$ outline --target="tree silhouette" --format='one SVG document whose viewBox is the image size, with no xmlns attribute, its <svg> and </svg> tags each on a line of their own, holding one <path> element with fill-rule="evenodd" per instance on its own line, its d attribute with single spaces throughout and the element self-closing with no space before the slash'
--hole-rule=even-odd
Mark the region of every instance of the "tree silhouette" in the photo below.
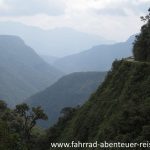
<svg viewBox="0 0 150 150">
<path fill-rule="evenodd" d="M 136 40 L 135 40 L 133 48 L 133 52 L 135 59 L 135 60 L 140 61 L 150 61 L 150 10 L 149 8 L 148 13 L 146 16 L 143 16 L 142 15 L 141 20 L 146 23 L 141 27 L 141 32 L 140 34 L 136 36 Z"/>
<path fill-rule="evenodd" d="M 48 118 L 46 114 L 44 113 L 43 109 L 40 108 L 42 107 L 32 107 L 32 109 L 30 109 L 30 108 L 27 104 L 23 103 L 24 104 L 16 105 L 16 106 L 15 110 L 14 110 L 18 118 L 19 118 L 18 121 L 20 124 L 20 131 L 24 140 L 25 144 L 28 145 L 28 150 L 30 146 L 30 142 L 32 131 L 32 130 L 35 126 L 37 121 L 40 120 L 47 120 Z"/>
</svg>

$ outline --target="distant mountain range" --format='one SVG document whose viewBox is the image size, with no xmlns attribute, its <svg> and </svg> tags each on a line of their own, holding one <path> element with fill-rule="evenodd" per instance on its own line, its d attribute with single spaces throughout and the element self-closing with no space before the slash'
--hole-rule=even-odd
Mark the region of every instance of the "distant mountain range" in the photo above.
<svg viewBox="0 0 150 150">
<path fill-rule="evenodd" d="M 61 109 L 63 109 L 65 107 L 71 107 L 83 104 L 96 89 L 97 89 L 98 85 L 100 85 L 104 79 L 106 75 L 106 72 L 83 72 L 81 73 L 75 73 L 65 76 L 60 79 L 54 84 L 43 91 L 36 94 L 27 99 L 25 102 L 33 106 L 42 106 L 42 107 L 48 115 L 49 116 L 49 120 L 48 123 L 42 123 L 43 126 L 47 127 L 50 125 L 54 124 L 58 118 L 60 114 Z"/>
<path fill-rule="evenodd" d="M 16 36 L 11 36 L 1 35 L 0 38 L 0 91 L 0 99 L 6 100 L 8 104 L 13 105 L 22 101 L 26 98 L 35 93 L 40 91 L 54 83 L 58 78 L 62 76 L 63 73 L 48 64 L 36 54 L 34 50 L 25 44 L 23 40 Z"/>
<path fill-rule="evenodd" d="M 70 28 L 59 28 L 51 30 L 43 30 L 39 28 L 35 27 L 27 26 L 23 24 L 19 23 L 11 22 L 0 22 L 0 34 L 16 35 L 21 37 L 26 43 L 38 52 L 38 54 L 42 55 L 59 56 L 63 56 L 68 55 L 82 51 L 91 47 L 98 44 L 106 43 L 110 43 L 111 41 L 106 40 L 98 36 L 92 35 L 87 34 L 82 32 L 77 31 Z"/>
<path fill-rule="evenodd" d="M 61 58 L 56 60 L 53 65 L 59 69 L 60 69 L 67 73 L 85 71 L 106 71 L 110 69 L 113 61 L 116 59 L 120 59 L 131 56 L 132 54 L 132 44 L 135 38 L 135 36 L 131 36 L 126 42 L 119 43 L 108 45 L 99 45 L 92 48 L 83 52 L 68 56 Z"/>
</svg>

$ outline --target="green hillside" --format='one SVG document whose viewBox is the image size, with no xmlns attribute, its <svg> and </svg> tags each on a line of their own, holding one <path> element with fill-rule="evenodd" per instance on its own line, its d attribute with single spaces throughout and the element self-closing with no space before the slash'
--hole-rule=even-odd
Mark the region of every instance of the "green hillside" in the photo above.
<svg viewBox="0 0 150 150">
<path fill-rule="evenodd" d="M 112 67 L 104 81 L 90 97 L 88 101 L 84 103 L 81 107 L 71 107 L 65 104 L 81 103 L 84 102 L 84 98 L 93 85 L 102 78 L 101 74 L 89 73 L 87 77 L 87 73 L 77 73 L 66 76 L 62 78 L 52 86 L 34 96 L 30 100 L 32 105 L 42 105 L 43 108 L 39 107 L 30 107 L 26 104 L 17 105 L 13 110 L 8 108 L 4 102 L 0 100 L 0 149 L 7 150 L 52 150 L 56 149 L 58 150 L 62 149 L 73 150 L 97 150 L 102 149 L 111 150 L 146 150 L 150 149 L 150 72 L 150 49 L 149 51 L 150 43 L 150 8 L 149 13 L 145 17 L 141 17 L 146 23 L 142 27 L 141 32 L 136 38 L 133 48 L 133 53 L 134 57 L 114 61 Z M 61 111 L 61 115 L 55 125 L 45 130 L 45 132 L 37 127 L 37 121 L 42 120 L 46 120 L 48 119 L 43 109 L 44 108 L 46 112 L 56 111 L 65 106 Z M 101 145 L 95 146 L 91 144 L 97 142 Z M 53 120 L 53 118 L 48 113 L 49 119 Z M 104 143 L 109 143 L 109 146 L 105 144 Z M 104 148 L 103 148 L 101 143 L 103 143 Z"/>
<path fill-rule="evenodd" d="M 82 105 L 97 88 L 103 81 L 106 75 L 106 72 L 79 72 L 77 73 L 73 73 L 65 76 L 60 79 L 55 83 L 54 84 L 43 91 L 36 94 L 27 99 L 26 102 L 27 103 L 33 106 L 42 106 L 46 113 L 48 114 L 49 118 L 49 122 L 44 122 L 44 124 L 43 125 L 48 127 L 56 122 L 58 118 L 60 115 L 60 111 L 65 107 L 74 107 L 78 105 Z"/>
<path fill-rule="evenodd" d="M 150 8 L 149 13 L 144 17 L 140 17 L 146 22 L 141 29 L 141 33 L 137 36 L 133 47 L 133 51 L 134 59 L 129 58 L 122 60 L 118 61 L 114 61 L 111 71 L 108 74 L 104 82 L 91 97 L 81 108 L 71 109 L 71 108 L 64 111 L 64 115 L 60 118 L 58 123 L 54 127 L 50 128 L 47 134 L 49 141 L 49 145 L 51 145 L 51 142 L 63 142 L 72 143 L 72 141 L 77 142 L 79 141 L 83 143 L 100 142 L 98 143 L 104 142 L 115 143 L 119 142 L 126 143 L 144 143 L 150 140 L 150 75 L 149 51 L 150 29 Z M 146 145 L 145 147 L 123 148 L 118 148 L 114 147 L 112 148 L 108 147 L 103 149 L 133 149 L 137 150 L 146 149 L 150 148 Z M 98 146 L 91 149 L 102 149 Z M 88 147 L 82 149 L 88 150 L 92 148 Z M 71 150 L 74 148 L 70 147 L 66 148 Z M 138 57 L 142 55 L 142 59 Z M 76 149 L 81 149 L 81 147 Z"/>
<path fill-rule="evenodd" d="M 61 119 L 54 127 L 49 130 L 48 136 L 51 141 L 69 142 L 74 141 L 89 142 L 93 142 L 97 141 L 101 142 L 106 141 L 110 142 L 111 141 L 115 142 L 119 141 L 126 142 L 140 142 L 150 140 L 150 133 L 149 135 L 150 127 L 150 67 L 149 63 L 136 62 L 120 61 L 115 61 L 112 68 L 103 84 L 98 89 L 95 94 L 92 95 L 88 102 L 85 104 L 78 110 L 72 113 L 67 117 L 72 119 Z"/>
<path fill-rule="evenodd" d="M 36 54 L 34 50 L 25 44 L 23 40 L 16 36 L 4 35 L 0 35 L 0 72 L 1 70 L 0 77 L 0 99 L 2 99 L 6 100 L 8 104 L 13 105 L 17 103 L 21 102 L 26 98 L 44 89 L 54 83 L 62 74 L 60 71 L 49 65 L 41 58 Z"/>
<path fill-rule="evenodd" d="M 72 108 L 67 108 L 63 109 L 63 115 L 59 119 L 58 123 L 49 129 L 44 132 L 40 129 L 38 132 L 38 128 L 33 129 L 29 131 L 30 138 L 25 137 L 27 132 L 24 127 L 30 127 L 33 118 L 31 117 L 28 123 L 24 124 L 25 122 L 24 117 L 30 115 L 29 112 L 28 106 L 25 104 L 18 106 L 17 105 L 15 110 L 7 110 L 6 105 L 1 102 L 0 105 L 0 133 L 2 137 L 0 140 L 0 148 L 7 150 L 31 150 L 46 150 L 50 149 L 50 148 L 51 142 L 66 142 L 68 143 L 73 141 L 76 142 L 87 142 L 91 143 L 96 141 L 101 142 L 107 141 L 108 142 L 135 142 L 139 143 L 142 142 L 146 142 L 150 140 L 150 72 L 150 63 L 133 61 L 132 63 L 127 60 L 121 61 L 114 61 L 112 70 L 108 73 L 107 77 L 103 83 L 91 97 L 82 107 Z M 35 117 L 36 119 L 36 115 L 43 120 L 47 119 L 47 118 L 40 107 L 30 109 L 34 112 Z M 21 114 L 22 110 L 25 110 L 25 115 Z M 135 150 L 141 150 L 144 148 L 135 148 Z M 92 148 L 82 148 L 85 150 L 89 150 Z M 70 147 L 66 149 L 72 150 L 73 148 Z M 93 149 L 95 150 L 100 148 L 98 147 Z M 35 121 L 33 125 L 37 125 Z M 81 150 L 81 148 L 77 148 L 75 149 Z M 56 148 L 51 148 L 52 149 L 58 149 Z M 105 148 L 108 150 L 109 148 Z M 116 150 L 117 148 L 113 148 Z"/>
</svg>

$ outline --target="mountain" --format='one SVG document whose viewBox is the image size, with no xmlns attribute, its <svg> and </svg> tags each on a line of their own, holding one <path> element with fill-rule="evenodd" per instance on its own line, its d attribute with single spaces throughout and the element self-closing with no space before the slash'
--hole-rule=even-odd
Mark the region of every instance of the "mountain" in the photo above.
<svg viewBox="0 0 150 150">
<path fill-rule="evenodd" d="M 85 49 L 87 49 L 95 45 L 105 43 L 110 43 L 110 41 L 108 41 L 98 36 L 92 35 L 87 34 L 82 32 L 77 31 L 70 28 L 58 28 L 50 30 L 44 30 L 40 28 L 35 27 L 27 26 L 23 24 L 14 22 L 0 22 L 0 34 L 16 35 L 21 37 L 26 43 L 34 49 L 35 49 L 38 54 L 43 55 L 57 56 L 58 57 L 68 55 L 79 52 Z"/>
<path fill-rule="evenodd" d="M 54 83 L 62 74 L 62 73 L 53 67 L 49 65 L 35 53 L 33 49 L 26 45 L 23 40 L 16 36 L 12 36 L 0 35 L 0 71 L 1 69 L 0 78 L 0 99 L 2 99 L 6 100 L 8 104 L 15 104 L 30 96 L 35 93 L 40 91 Z"/>
<path fill-rule="evenodd" d="M 94 92 L 98 86 L 104 80 L 106 73 L 107 72 L 83 72 L 79 73 L 75 73 L 65 76 L 60 79 L 55 83 L 51 86 L 47 88 L 47 89 L 32 96 L 26 100 L 26 103 L 30 104 L 32 106 L 42 106 L 42 107 L 48 115 L 49 117 L 49 122 L 45 125 L 44 123 L 44 126 L 52 125 L 57 120 L 61 110 L 65 107 L 71 107 L 82 104 L 89 98 L 90 94 Z"/>
<path fill-rule="evenodd" d="M 121 142 L 126 143 L 130 142 L 137 143 L 146 141 L 150 141 L 150 133 L 149 135 L 150 127 L 150 67 L 150 63 L 123 60 L 121 61 L 114 61 L 112 70 L 108 74 L 104 82 L 84 105 L 80 108 L 67 110 L 63 117 L 60 118 L 58 123 L 48 131 L 49 142 L 61 142 L 68 143 L 72 141 L 76 142 L 81 141 L 79 142 L 90 143 L 98 141 L 98 143 L 104 143 L 104 141 L 111 143 Z M 93 149 L 97 150 L 100 148 L 99 146 Z M 90 148 L 88 147 L 84 150 L 89 150 Z M 73 148 L 67 148 L 71 150 Z"/>
<path fill-rule="evenodd" d="M 62 70 L 67 73 L 83 71 L 108 71 L 111 67 L 112 62 L 116 59 L 120 59 L 126 57 L 128 57 L 132 55 L 132 45 L 135 36 L 131 36 L 126 42 L 118 43 L 110 45 L 102 45 L 96 46 L 86 51 L 76 54 L 64 57 L 57 60 L 56 61 L 54 64 L 55 67 Z"/>
<path fill-rule="evenodd" d="M 56 57 L 48 55 L 39 55 L 41 56 L 43 60 L 46 60 L 44 61 L 51 65 L 52 64 L 57 60 L 60 58 L 58 57 Z"/>
</svg>

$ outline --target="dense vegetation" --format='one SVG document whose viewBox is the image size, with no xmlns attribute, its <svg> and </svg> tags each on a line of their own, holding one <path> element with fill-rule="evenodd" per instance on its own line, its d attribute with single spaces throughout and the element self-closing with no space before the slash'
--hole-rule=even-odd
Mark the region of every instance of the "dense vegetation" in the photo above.
<svg viewBox="0 0 150 150">
<path fill-rule="evenodd" d="M 146 22 L 143 26 L 142 25 L 141 32 L 138 36 L 137 34 L 136 40 L 134 44 L 133 52 L 134 54 L 135 60 L 144 61 L 149 61 L 150 63 L 150 9 L 147 11 L 149 11 L 148 15 L 144 16 L 146 17 L 141 17 L 142 21 Z"/>
<path fill-rule="evenodd" d="M 54 84 L 43 91 L 36 94 L 27 99 L 25 102 L 33 106 L 42 106 L 49 118 L 49 121 L 47 122 L 43 122 L 39 125 L 41 125 L 44 127 L 48 127 L 56 122 L 60 114 L 60 111 L 65 107 L 74 107 L 78 105 L 81 105 L 90 97 L 91 93 L 95 92 L 95 91 L 99 85 L 103 82 L 106 75 L 106 72 L 80 72 L 76 73 L 73 73 L 65 76 L 60 79 Z"/>
<path fill-rule="evenodd" d="M 36 126 L 36 122 L 41 119 L 43 120 L 47 120 L 47 116 L 41 108 L 42 107 L 33 107 L 31 110 L 27 104 L 23 104 L 17 105 L 15 109 L 13 110 L 8 108 L 4 101 L 0 101 L 0 149 L 3 150 L 37 150 L 41 149 L 42 144 L 41 143 L 42 139 L 42 135 L 39 136 L 40 132 L 38 128 Z"/>
<path fill-rule="evenodd" d="M 52 127 L 44 132 L 39 133 L 39 128 L 36 132 L 32 129 L 30 133 L 29 140 L 25 130 L 24 120 L 24 116 L 19 109 L 23 107 L 26 111 L 27 116 L 29 112 L 30 112 L 26 104 L 21 105 L 17 106 L 15 110 L 11 110 L 7 108 L 5 103 L 1 102 L 0 107 L 0 133 L 1 137 L 0 144 L 1 148 L 7 150 L 28 150 L 32 149 L 41 150 L 49 150 L 51 142 L 69 142 L 74 141 L 89 142 L 93 142 L 97 141 L 101 142 L 105 141 L 112 142 L 118 142 L 116 141 L 125 142 L 140 142 L 149 141 L 150 139 L 149 131 L 150 131 L 150 87 L 150 64 L 145 62 L 130 62 L 122 60 L 123 61 L 114 61 L 112 70 L 108 74 L 104 82 L 85 104 L 81 107 L 71 108 L 64 108 L 57 124 Z M 46 119 L 45 115 L 41 119 Z M 32 116 L 30 121 L 29 119 L 30 124 L 32 121 Z M 36 109 L 40 110 L 38 106 Z M 34 112 L 35 108 L 31 111 Z"/>
<path fill-rule="evenodd" d="M 47 137 L 49 137 L 49 144 L 52 142 L 70 142 L 74 141 L 77 142 L 79 141 L 88 143 L 97 141 L 102 142 L 106 141 L 109 142 L 136 142 L 138 143 L 143 142 L 150 141 L 150 76 L 150 36 L 150 8 L 149 11 L 149 15 L 140 18 L 147 23 L 141 28 L 141 32 L 136 38 L 133 49 L 133 53 L 136 61 L 126 61 L 128 60 L 114 61 L 112 66 L 112 70 L 108 73 L 107 77 L 104 82 L 85 104 L 82 107 L 75 110 L 70 109 L 68 114 L 63 118 L 65 119 L 60 119 L 56 125 L 49 129 L 49 132 L 47 132 Z M 83 148 L 86 149 L 92 149 L 90 148 Z"/>
<path fill-rule="evenodd" d="M 44 112 L 41 107 L 33 107 L 32 109 L 26 104 L 21 104 L 16 106 L 15 109 L 9 109 L 3 101 L 0 101 L 0 149 L 7 150 L 50 150 L 50 142 L 79 142 L 77 141 L 90 143 L 95 141 L 102 142 L 106 141 L 109 142 L 129 142 L 138 143 L 150 141 L 150 73 L 149 52 L 145 46 L 145 41 L 149 41 L 149 34 L 145 34 L 142 29 L 140 34 L 135 42 L 134 49 L 134 53 L 136 61 L 128 61 L 127 59 L 114 62 L 111 69 L 102 85 L 100 85 L 96 92 L 92 94 L 89 100 L 81 107 L 72 108 L 68 107 L 64 108 L 61 112 L 62 113 L 58 121 L 55 125 L 44 132 L 37 127 L 36 124 L 38 120 L 47 120 L 47 116 Z M 147 26 L 149 27 L 149 15 L 141 19 L 148 21 L 144 27 L 148 32 Z M 135 53 L 139 53 L 143 49 L 141 56 L 145 52 L 146 52 L 144 57 L 140 58 Z M 144 44 L 138 39 L 144 38 Z M 84 150 L 88 150 L 92 148 L 84 148 Z M 135 46 L 139 44 L 141 48 Z M 144 148 L 134 148 L 140 150 Z M 66 149 L 74 149 L 70 147 Z M 100 148 L 98 146 L 95 150 Z M 82 148 L 76 148 L 80 150 Z"/>
<path fill-rule="evenodd" d="M 70 116 L 71 119 L 60 122 L 48 131 L 49 137 L 49 141 L 58 142 L 58 141 L 65 142 L 77 141 L 86 142 L 93 142 L 97 141 L 101 142 L 106 141 L 111 142 L 109 141 L 118 142 L 116 141 L 125 142 L 142 142 L 150 140 L 150 134 L 149 136 L 150 126 L 150 68 L 150 64 L 146 63 L 137 62 L 115 61 L 113 64 L 113 69 L 109 72 L 107 77 L 105 81 L 91 97 L 88 102 L 72 114 Z"/>
</svg>

